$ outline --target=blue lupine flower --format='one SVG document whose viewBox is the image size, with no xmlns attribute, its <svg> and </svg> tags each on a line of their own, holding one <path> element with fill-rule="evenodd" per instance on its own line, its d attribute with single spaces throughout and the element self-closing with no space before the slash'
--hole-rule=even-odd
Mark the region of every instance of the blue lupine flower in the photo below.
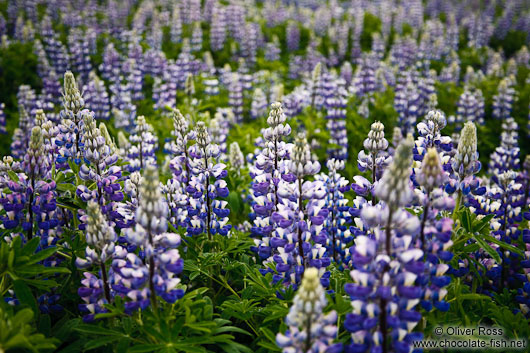
<svg viewBox="0 0 530 353">
<path fill-rule="evenodd" d="M 339 174 L 339 170 L 344 169 L 344 161 L 338 161 L 334 159 L 330 159 L 327 163 L 329 173 L 316 175 L 315 180 L 323 182 L 326 192 L 324 207 L 329 211 L 328 215 L 324 219 L 324 225 L 327 235 L 326 244 L 329 256 L 337 263 L 347 263 L 347 259 L 348 255 L 346 247 L 353 239 L 349 226 L 351 222 L 351 217 L 349 211 L 348 201 L 344 195 L 350 188 L 346 179 Z"/>
</svg>

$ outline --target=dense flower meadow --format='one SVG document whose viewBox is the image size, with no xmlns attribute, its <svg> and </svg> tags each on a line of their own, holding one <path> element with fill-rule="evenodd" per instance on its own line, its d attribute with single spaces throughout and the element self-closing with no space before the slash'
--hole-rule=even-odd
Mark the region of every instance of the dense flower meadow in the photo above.
<svg viewBox="0 0 530 353">
<path fill-rule="evenodd" d="M 443 326 L 502 328 L 505 339 L 530 338 L 530 51 L 530 3 L 526 0 L 382 0 L 378 1 L 256 0 L 0 0 L 0 352 L 175 352 L 394 353 L 423 352 L 416 343 L 436 337 L 432 329 Z"/>
</svg>

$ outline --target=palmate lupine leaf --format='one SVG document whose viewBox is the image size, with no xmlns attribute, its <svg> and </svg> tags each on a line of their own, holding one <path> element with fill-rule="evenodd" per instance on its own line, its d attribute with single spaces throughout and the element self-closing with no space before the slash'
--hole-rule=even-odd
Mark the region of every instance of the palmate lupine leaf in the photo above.
<svg viewBox="0 0 530 353">
<path fill-rule="evenodd" d="M 64 274 L 70 273 L 69 269 L 65 267 L 47 267 L 38 263 L 53 255 L 58 251 L 58 247 L 51 247 L 35 253 L 40 241 L 40 238 L 33 238 L 21 248 L 21 237 L 16 237 L 11 244 L 2 241 L 0 248 L 0 277 L 3 284 L 3 291 L 0 295 L 4 295 L 11 287 L 15 281 L 18 281 L 18 287 L 20 292 L 26 292 L 26 285 L 40 289 L 48 289 L 57 286 L 57 282 L 49 277 L 59 273 Z"/>
</svg>

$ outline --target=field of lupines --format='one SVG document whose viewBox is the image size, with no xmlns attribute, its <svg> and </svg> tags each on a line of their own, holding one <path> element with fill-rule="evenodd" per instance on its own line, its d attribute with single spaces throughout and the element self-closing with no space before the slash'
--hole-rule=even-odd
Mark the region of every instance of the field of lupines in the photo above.
<svg viewBox="0 0 530 353">
<path fill-rule="evenodd" d="M 153 0 L 0 0 L 0 352 L 216 352 L 355 353 L 422 352 L 415 343 L 436 337 L 434 328 L 443 326 L 502 328 L 504 339 L 530 338 L 530 101 L 530 4 L 528 0 L 406 0 L 354 1 Z"/>
</svg>

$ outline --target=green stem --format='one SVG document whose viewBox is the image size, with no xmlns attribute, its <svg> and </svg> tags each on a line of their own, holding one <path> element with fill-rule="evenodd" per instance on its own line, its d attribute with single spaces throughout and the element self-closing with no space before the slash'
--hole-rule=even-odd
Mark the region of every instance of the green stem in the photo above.
<svg viewBox="0 0 530 353">
<path fill-rule="evenodd" d="M 452 218 L 455 223 L 456 223 L 458 215 L 458 211 L 460 207 L 462 200 L 462 194 L 461 190 L 458 190 L 458 192 L 454 210 L 453 211 Z"/>
</svg>

